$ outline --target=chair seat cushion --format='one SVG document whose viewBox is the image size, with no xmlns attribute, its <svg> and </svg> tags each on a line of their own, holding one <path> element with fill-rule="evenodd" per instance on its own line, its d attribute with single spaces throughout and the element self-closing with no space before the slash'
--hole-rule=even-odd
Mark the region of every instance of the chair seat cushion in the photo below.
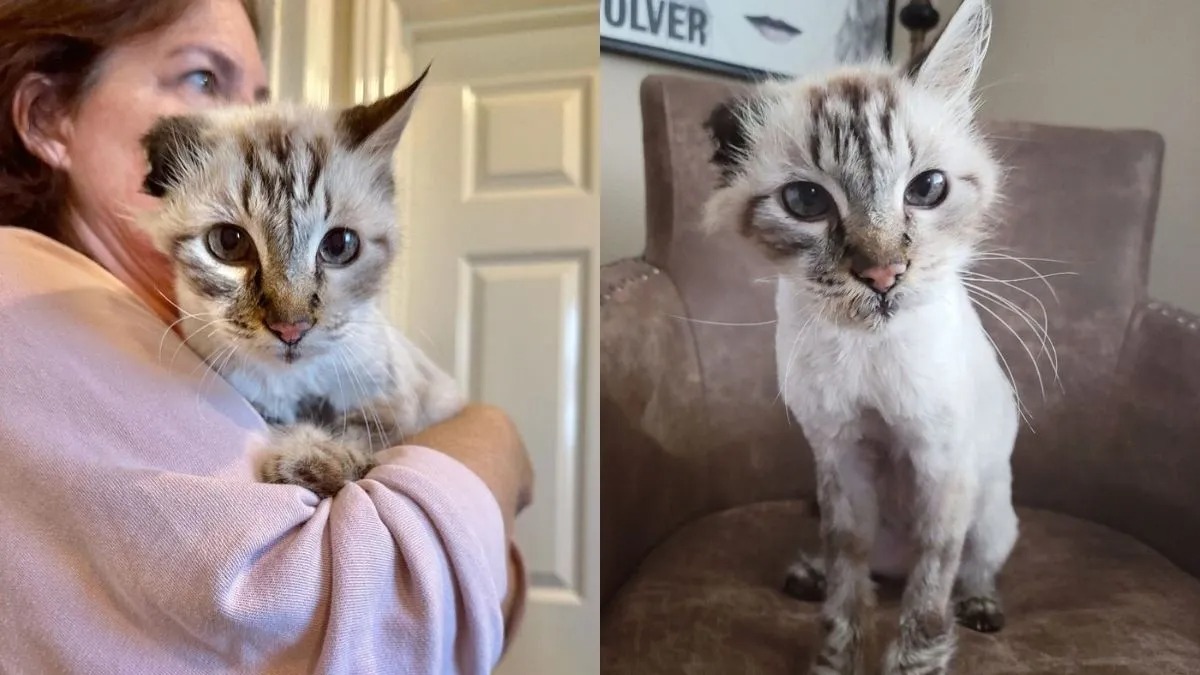
<svg viewBox="0 0 1200 675">
<path fill-rule="evenodd" d="M 1200 582 L 1133 538 L 1092 523 L 1045 511 L 1019 510 L 1021 538 L 999 581 L 1008 624 L 1000 633 L 985 635 L 958 627 L 959 647 L 952 671 L 968 675 L 1028 674 L 1033 675 L 1101 674 L 1190 675 L 1200 673 Z M 711 515 L 687 525 L 654 550 L 605 609 L 602 625 L 602 659 L 605 675 L 674 673 L 705 674 L 804 673 L 815 646 L 817 605 L 790 598 L 781 592 L 785 569 L 800 545 L 816 545 L 818 521 L 800 501 L 756 503 Z M 882 592 L 876 618 L 881 636 L 894 636 L 899 598 Z"/>
</svg>

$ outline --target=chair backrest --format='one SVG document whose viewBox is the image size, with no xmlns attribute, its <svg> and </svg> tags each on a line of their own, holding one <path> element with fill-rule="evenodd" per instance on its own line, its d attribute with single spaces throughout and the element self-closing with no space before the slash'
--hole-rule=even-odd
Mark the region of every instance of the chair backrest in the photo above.
<svg viewBox="0 0 1200 675">
<path fill-rule="evenodd" d="M 987 134 L 1008 169 L 1003 189 L 1007 206 L 991 247 L 1021 257 L 1062 260 L 1067 264 L 1031 261 L 1043 273 L 1072 272 L 1076 275 L 1051 277 L 1057 301 L 1038 280 L 1015 282 L 1040 298 L 1049 314 L 1049 332 L 1057 348 L 1061 385 L 1054 381 L 1045 355 L 1039 359 L 1046 392 L 1043 398 L 1035 370 L 1017 335 L 1035 356 L 1041 347 L 1032 330 L 1013 315 L 1005 315 L 1012 332 L 986 314 L 983 321 L 1010 367 L 1033 427 L 1023 426 L 1014 460 L 1017 497 L 1022 503 L 1074 511 L 1085 494 L 1072 492 L 1072 477 L 1086 478 L 1088 464 L 1105 461 L 1111 445 L 1114 418 L 1110 382 L 1134 304 L 1145 296 L 1151 238 L 1158 198 L 1163 149 L 1161 136 L 1147 131 L 1112 131 L 1005 122 L 985 122 Z M 651 76 L 641 84 L 647 195 L 647 260 L 671 275 L 689 312 L 704 382 L 711 442 L 756 464 L 761 481 L 752 494 L 734 485 L 728 489 L 745 499 L 811 492 L 812 478 L 808 463 L 797 470 L 795 454 L 807 454 L 794 423 L 789 424 L 777 393 L 772 325 L 730 326 L 698 322 L 762 323 L 774 319 L 773 290 L 768 263 L 752 244 L 732 230 L 707 236 L 698 230 L 703 204 L 716 182 L 711 142 L 703 125 L 714 106 L 738 93 L 738 85 L 672 76 Z M 1001 279 L 1031 277 L 1031 271 L 1017 263 L 996 261 L 978 269 Z M 995 289 L 1039 319 L 1041 310 L 1032 298 L 996 283 Z"/>
</svg>

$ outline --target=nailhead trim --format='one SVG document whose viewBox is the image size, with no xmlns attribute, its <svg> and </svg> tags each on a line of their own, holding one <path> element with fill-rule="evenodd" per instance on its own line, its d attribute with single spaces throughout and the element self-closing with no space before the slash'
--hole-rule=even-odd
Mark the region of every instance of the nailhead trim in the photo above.
<svg viewBox="0 0 1200 675">
<path fill-rule="evenodd" d="M 656 276 L 662 273 L 660 269 L 652 266 L 650 273 L 643 274 L 627 279 L 615 287 L 608 293 L 601 295 L 601 303 L 602 305 L 610 300 L 615 294 L 627 289 L 635 284 L 645 282 L 652 276 Z"/>
<path fill-rule="evenodd" d="M 1172 311 L 1170 307 L 1157 302 L 1151 302 L 1147 304 L 1147 309 L 1156 313 L 1166 318 L 1174 318 L 1180 326 L 1184 326 L 1191 331 L 1195 331 L 1200 327 L 1200 323 L 1191 319 L 1189 314 L 1185 313 Z"/>
</svg>

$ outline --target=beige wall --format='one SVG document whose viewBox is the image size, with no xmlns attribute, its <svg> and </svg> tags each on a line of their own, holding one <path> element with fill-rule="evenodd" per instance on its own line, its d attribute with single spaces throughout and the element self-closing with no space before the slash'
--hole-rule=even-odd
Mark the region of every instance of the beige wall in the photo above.
<svg viewBox="0 0 1200 675">
<path fill-rule="evenodd" d="M 1156 0 L 1150 3 L 1121 0 L 995 0 L 994 5 L 994 39 L 982 75 L 984 116 L 1110 128 L 1146 128 L 1161 132 L 1167 141 L 1164 178 L 1151 271 L 1151 290 L 1157 297 L 1200 312 L 1200 266 L 1195 263 L 1200 250 L 1200 86 L 1196 72 L 1200 64 L 1200 2 L 1193 0 Z M 1104 270 L 1080 270 L 1087 274 L 1102 274 Z"/>
<path fill-rule="evenodd" d="M 992 46 L 982 74 L 983 116 L 1098 127 L 1154 129 L 1165 136 L 1167 148 L 1164 181 L 1152 266 L 1151 291 L 1161 298 L 1200 312 L 1200 295 L 1192 291 L 1200 284 L 1200 266 L 1194 262 L 1200 254 L 1200 85 L 1195 72 L 1200 64 L 1200 0 L 1156 0 L 1152 3 L 1116 0 L 993 0 L 995 20 Z M 601 59 L 603 156 L 602 161 L 602 252 L 605 261 L 642 251 L 644 208 L 637 85 L 643 75 L 664 69 L 648 62 L 605 54 Z M 942 0 L 936 4 L 945 14 L 958 4 L 956 0 Z M 899 29 L 896 42 L 901 51 L 907 48 L 907 33 Z M 1102 270 L 1081 270 L 1096 275 Z"/>
<path fill-rule="evenodd" d="M 641 254 L 644 242 L 645 201 L 639 88 L 641 80 L 652 73 L 672 73 L 705 78 L 705 73 L 603 52 L 601 56 L 601 245 L 601 263 Z"/>
</svg>

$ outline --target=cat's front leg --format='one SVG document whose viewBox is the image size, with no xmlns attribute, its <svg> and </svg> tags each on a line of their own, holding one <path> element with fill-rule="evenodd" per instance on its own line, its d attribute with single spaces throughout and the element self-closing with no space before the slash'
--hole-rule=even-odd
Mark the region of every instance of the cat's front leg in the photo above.
<svg viewBox="0 0 1200 675">
<path fill-rule="evenodd" d="M 307 488 L 322 498 L 335 496 L 346 483 L 361 479 L 376 464 L 371 453 L 321 427 L 305 423 L 275 428 L 268 449 L 269 455 L 261 470 L 264 482 L 296 485 Z"/>
<path fill-rule="evenodd" d="M 868 561 L 878 521 L 878 506 L 869 465 L 860 456 L 856 444 L 833 440 L 815 445 L 817 463 L 818 497 L 821 514 L 821 534 L 825 556 L 825 594 L 820 616 L 820 643 L 810 674 L 815 675 L 861 675 L 867 672 L 866 663 L 872 641 L 873 626 L 872 613 L 875 602 Z"/>
<path fill-rule="evenodd" d="M 955 647 L 955 623 L 951 609 L 951 598 L 977 491 L 976 480 L 969 472 L 956 465 L 949 452 L 937 452 L 938 461 L 924 461 L 920 452 L 914 458 L 915 472 L 918 477 L 915 492 L 913 534 L 919 547 L 917 560 L 907 582 L 902 600 L 899 638 L 888 648 L 884 665 L 884 675 L 942 675 L 947 673 Z"/>
</svg>

